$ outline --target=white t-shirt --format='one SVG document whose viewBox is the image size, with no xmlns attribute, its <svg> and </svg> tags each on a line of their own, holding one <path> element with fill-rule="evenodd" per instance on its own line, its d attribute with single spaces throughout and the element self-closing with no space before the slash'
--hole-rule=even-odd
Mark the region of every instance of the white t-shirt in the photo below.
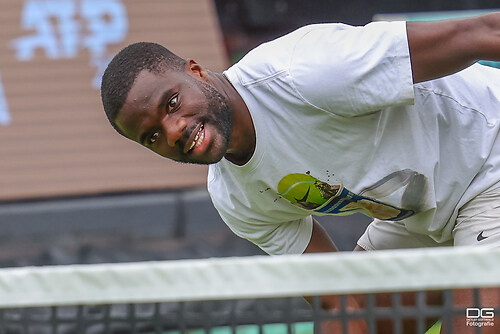
<svg viewBox="0 0 500 334">
<path fill-rule="evenodd" d="M 234 233 L 253 242 L 270 254 L 301 253 L 307 247 L 312 231 L 312 215 L 363 213 L 376 219 L 401 221 L 410 232 L 427 235 L 439 243 L 450 241 L 458 208 L 479 193 L 500 182 L 500 145 L 493 146 L 499 130 L 500 100 L 500 71 L 476 64 L 456 75 L 413 85 L 405 22 L 377 22 L 360 28 L 341 24 L 324 24 L 307 26 L 256 48 L 224 73 L 245 101 L 252 117 L 256 133 L 256 147 L 252 158 L 244 166 L 237 166 L 224 159 L 209 167 L 208 188 L 215 206 L 223 219 Z"/>
</svg>

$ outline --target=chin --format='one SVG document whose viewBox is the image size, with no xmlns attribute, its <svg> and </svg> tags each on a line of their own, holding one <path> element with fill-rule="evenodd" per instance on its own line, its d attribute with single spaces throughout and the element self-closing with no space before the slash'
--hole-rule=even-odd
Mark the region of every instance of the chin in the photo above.
<svg viewBox="0 0 500 334">
<path fill-rule="evenodd" d="M 205 153 L 209 152 L 211 154 L 205 154 L 201 157 L 190 157 L 188 156 L 184 158 L 186 159 L 179 160 L 177 161 L 192 164 L 205 165 L 214 164 L 220 162 L 224 157 L 226 153 L 226 149 L 219 149 L 214 152 L 216 150 L 210 149 L 205 152 Z"/>
</svg>

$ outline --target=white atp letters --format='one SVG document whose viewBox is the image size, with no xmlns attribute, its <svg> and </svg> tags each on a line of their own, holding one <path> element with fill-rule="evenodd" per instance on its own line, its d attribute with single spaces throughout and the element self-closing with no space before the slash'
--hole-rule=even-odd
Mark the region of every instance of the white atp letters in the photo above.
<svg viewBox="0 0 500 334">
<path fill-rule="evenodd" d="M 112 0 L 105 1 L 99 0 L 84 0 L 81 4 L 81 13 L 88 22 L 88 27 L 90 34 L 83 39 L 83 46 L 89 50 L 91 55 L 91 64 L 97 68 L 96 74 L 93 79 L 92 84 L 94 88 L 99 89 L 100 87 L 102 75 L 112 56 L 106 53 L 108 45 L 122 42 L 125 38 L 128 30 L 128 24 L 126 8 L 121 2 Z"/>
<path fill-rule="evenodd" d="M 48 58 L 53 59 L 76 58 L 80 50 L 88 50 L 91 56 L 90 65 L 97 67 L 97 73 L 93 80 L 92 85 L 99 89 L 102 72 L 111 58 L 107 51 L 108 45 L 123 42 L 128 32 L 128 20 L 126 8 L 120 0 L 26 0 L 23 9 L 21 23 L 23 30 L 34 30 L 33 34 L 14 39 L 11 43 L 17 54 L 17 58 L 21 61 L 29 61 L 33 59 L 37 49 L 42 49 Z"/>
<path fill-rule="evenodd" d="M 17 52 L 18 59 L 22 61 L 30 60 L 34 57 L 34 53 L 37 48 L 43 49 L 48 57 L 52 59 L 65 58 L 70 58 L 76 56 L 78 49 L 78 42 L 79 24 L 75 19 L 76 9 L 76 5 L 74 1 L 43 0 L 28 0 L 24 5 L 22 14 L 21 25 L 23 29 L 30 30 L 35 30 L 35 34 L 22 37 L 14 40 L 12 43 Z"/>
<path fill-rule="evenodd" d="M 89 50 L 93 56 L 101 57 L 106 53 L 107 45 L 120 42 L 124 40 L 126 36 L 128 28 L 128 23 L 126 9 L 120 1 L 84 0 L 81 4 L 81 14 L 88 22 L 88 27 L 90 34 L 84 38 L 83 46 Z M 105 20 L 107 16 L 110 20 Z"/>
<path fill-rule="evenodd" d="M 92 80 L 92 85 L 95 89 L 99 89 L 103 72 L 113 55 L 107 51 L 109 45 L 124 42 L 128 32 L 128 19 L 126 7 L 120 0 L 25 0 L 21 16 L 21 28 L 31 32 L 25 36 L 13 39 L 10 44 L 15 51 L 18 61 L 30 61 L 34 59 L 37 50 L 42 50 L 48 59 L 69 59 L 76 58 L 81 50 L 87 50 L 90 55 L 89 65 L 96 68 L 96 73 Z M 12 123 L 2 82 L 0 76 L 0 126 L 6 126 Z"/>
</svg>

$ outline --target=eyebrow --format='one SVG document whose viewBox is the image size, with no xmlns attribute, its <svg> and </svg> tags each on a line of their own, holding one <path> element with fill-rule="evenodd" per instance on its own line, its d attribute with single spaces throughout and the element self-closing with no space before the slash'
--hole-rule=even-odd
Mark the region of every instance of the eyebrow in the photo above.
<svg viewBox="0 0 500 334">
<path fill-rule="evenodd" d="M 169 97 L 172 93 L 172 89 L 168 89 L 161 97 L 156 109 L 160 111 L 167 101 Z M 146 146 L 144 142 L 149 135 L 151 131 L 152 130 L 147 130 L 141 135 L 139 139 L 139 143 L 144 146 Z"/>
</svg>

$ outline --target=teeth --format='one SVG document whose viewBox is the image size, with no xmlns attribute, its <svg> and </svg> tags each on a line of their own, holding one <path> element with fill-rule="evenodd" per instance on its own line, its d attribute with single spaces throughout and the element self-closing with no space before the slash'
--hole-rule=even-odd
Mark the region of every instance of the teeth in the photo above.
<svg viewBox="0 0 500 334">
<path fill-rule="evenodd" d="M 198 147 L 202 144 L 204 137 L 204 131 L 203 133 L 204 126 L 202 125 L 199 130 L 194 139 L 191 145 L 189 150 L 191 150 Z"/>
</svg>

